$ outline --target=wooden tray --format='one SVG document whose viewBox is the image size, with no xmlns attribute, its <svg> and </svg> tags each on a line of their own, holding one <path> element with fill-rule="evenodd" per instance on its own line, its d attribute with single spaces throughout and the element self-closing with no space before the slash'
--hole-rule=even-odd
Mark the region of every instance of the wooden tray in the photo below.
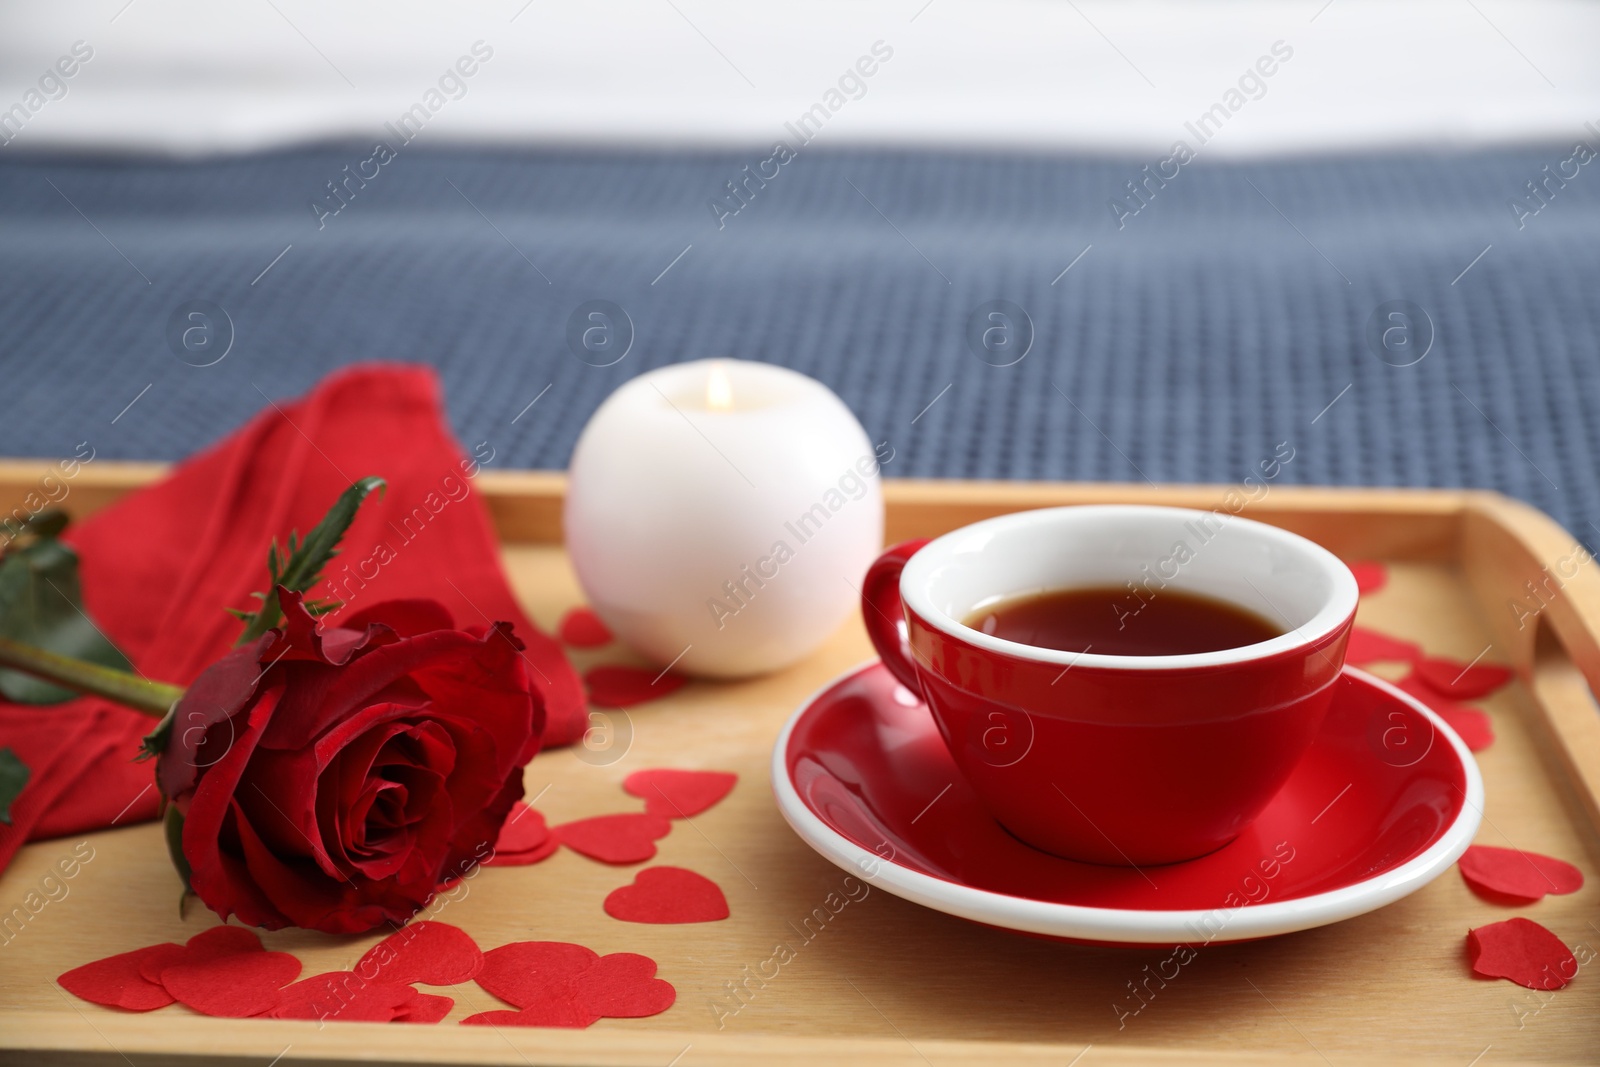
<svg viewBox="0 0 1600 1067">
<path fill-rule="evenodd" d="M 1533 916 L 1573 946 L 1600 947 L 1600 718 L 1590 692 L 1600 681 L 1600 576 L 1574 540 L 1544 515 L 1492 493 L 1274 488 L 1245 513 L 1313 537 L 1346 558 L 1389 561 L 1390 585 L 1362 603 L 1360 622 L 1420 641 L 1429 653 L 1514 664 L 1520 680 L 1486 700 L 1499 740 L 1479 757 L 1488 792 L 1481 842 L 1543 851 L 1578 863 L 1591 879 L 1582 892 L 1515 909 L 1483 903 L 1453 871 L 1395 906 L 1330 927 L 1250 944 L 1209 947 L 1120 1031 L 1112 1006 L 1162 951 L 1075 947 L 984 929 L 875 891 L 849 906 L 720 1028 L 712 1007 L 840 883 L 843 874 L 803 845 L 779 818 L 769 792 L 768 751 L 781 724 L 807 694 L 872 653 L 856 620 L 800 667 L 746 684 L 697 684 L 630 713 L 631 747 L 617 763 L 585 762 L 573 749 L 542 754 L 527 769 L 527 787 L 553 822 L 634 805 L 618 788 L 628 771 L 655 765 L 737 770 L 742 780 L 730 798 L 661 841 L 660 861 L 706 872 L 726 889 L 733 918 L 711 926 L 640 927 L 609 920 L 599 902 L 631 874 L 564 852 L 537 866 L 482 871 L 470 895 L 441 913 L 489 947 L 517 939 L 559 939 L 652 955 L 679 992 L 675 1008 L 650 1020 L 605 1020 L 586 1031 L 462 1029 L 451 1021 L 494 1005 L 475 985 L 453 988 L 457 1009 L 442 1027 L 210 1020 L 176 1006 L 142 1016 L 101 1009 L 66 996 L 53 981 L 65 969 L 111 953 L 186 936 L 215 922 L 202 907 L 179 920 L 175 881 L 154 823 L 88 835 L 96 859 L 0 953 L 0 1061 L 24 1063 L 329 1063 L 353 1060 L 428 1063 L 705 1065 L 851 1063 L 926 1065 L 953 1063 L 1334 1062 L 1375 1059 L 1461 1065 L 1529 1061 L 1593 1061 L 1600 1052 L 1600 978 L 1583 972 L 1568 989 L 1544 995 L 1469 976 L 1463 948 L 1467 928 L 1519 914 Z M 1226 488 L 888 482 L 889 539 L 935 534 L 996 513 L 1047 505 L 1123 501 L 1219 507 Z M 547 627 L 581 598 L 559 542 L 562 477 L 543 473 L 484 474 L 479 481 L 496 519 L 513 582 L 533 618 Z M 66 505 L 82 515 L 159 474 L 161 467 L 96 464 L 75 478 Z M 267 945 L 299 954 L 309 974 L 349 965 L 371 942 L 289 931 L 266 935 Z M 0 878 L 0 906 L 9 911 L 77 839 L 30 844 Z M 0 464 L 0 500 L 8 508 L 38 484 L 44 464 Z M 1549 604 L 1519 628 L 1516 603 L 1536 607 L 1529 581 Z"/>
</svg>

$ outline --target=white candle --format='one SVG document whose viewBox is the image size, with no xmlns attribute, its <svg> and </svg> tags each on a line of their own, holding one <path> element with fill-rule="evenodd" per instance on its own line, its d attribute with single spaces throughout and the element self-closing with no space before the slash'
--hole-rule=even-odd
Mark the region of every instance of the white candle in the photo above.
<svg viewBox="0 0 1600 1067">
<path fill-rule="evenodd" d="M 875 447 L 845 404 L 823 384 L 785 368 L 750 361 L 704 360 L 660 368 L 625 383 L 601 405 L 578 439 L 571 461 L 564 519 L 568 553 L 592 607 L 620 638 L 656 663 L 690 674 L 732 678 L 778 669 L 804 657 L 822 643 L 856 607 L 861 578 L 882 546 L 883 516 L 879 466 L 894 456 L 888 443 Z"/>
</svg>

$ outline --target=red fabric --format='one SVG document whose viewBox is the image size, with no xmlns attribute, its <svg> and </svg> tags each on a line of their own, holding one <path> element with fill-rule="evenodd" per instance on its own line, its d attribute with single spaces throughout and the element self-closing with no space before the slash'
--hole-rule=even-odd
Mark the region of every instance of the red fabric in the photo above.
<svg viewBox="0 0 1600 1067">
<path fill-rule="evenodd" d="M 436 378 L 428 368 L 370 364 L 337 372 L 302 399 L 269 405 L 234 435 L 182 464 L 160 483 L 128 496 L 70 529 L 66 538 L 79 549 L 85 605 L 107 634 L 148 677 L 185 685 L 234 644 L 241 626 L 224 607 L 253 608 L 249 593 L 266 587 L 266 549 L 273 536 L 281 546 L 292 528 L 305 535 L 352 479 L 375 474 L 389 482 L 383 497 L 368 498 L 314 597 L 338 597 L 348 604 L 335 620 L 382 600 L 431 597 L 447 606 L 460 626 L 510 620 L 526 647 L 531 679 L 546 700 L 545 746 L 568 744 L 588 726 L 582 683 L 554 641 L 522 614 L 504 576 L 488 514 L 464 472 L 477 472 L 445 425 Z M 0 869 L 24 841 L 152 819 L 158 810 L 151 763 L 131 762 L 153 720 L 90 697 L 44 709 L 0 703 L 0 745 L 14 748 L 34 774 L 13 808 L 13 824 L 0 824 Z M 388 545 L 387 560 L 374 557 L 379 545 Z"/>
</svg>

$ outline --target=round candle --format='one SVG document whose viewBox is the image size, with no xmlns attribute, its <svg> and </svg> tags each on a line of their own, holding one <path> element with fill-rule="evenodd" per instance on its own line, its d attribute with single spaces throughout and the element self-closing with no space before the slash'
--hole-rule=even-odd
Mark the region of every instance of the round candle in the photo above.
<svg viewBox="0 0 1600 1067">
<path fill-rule="evenodd" d="M 704 360 L 659 368 L 625 383 L 602 404 L 579 437 L 570 465 L 564 517 L 567 550 L 590 605 L 620 638 L 664 668 L 714 677 L 746 676 L 787 666 L 816 649 L 855 610 L 861 578 L 881 548 L 884 520 L 878 468 L 894 456 L 887 442 L 875 448 L 847 406 L 822 383 L 785 368 L 750 361 Z"/>
</svg>

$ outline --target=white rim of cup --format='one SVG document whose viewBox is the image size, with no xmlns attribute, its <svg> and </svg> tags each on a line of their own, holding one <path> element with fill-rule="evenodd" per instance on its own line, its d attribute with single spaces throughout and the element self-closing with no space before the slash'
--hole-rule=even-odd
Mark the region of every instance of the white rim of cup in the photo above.
<svg viewBox="0 0 1600 1067">
<path fill-rule="evenodd" d="M 788 772 L 788 753 L 794 728 L 823 695 L 846 680 L 881 665 L 876 659 L 845 672 L 810 695 L 793 713 L 777 737 L 770 765 L 772 786 L 780 814 L 801 839 L 836 866 L 885 891 L 931 909 L 984 924 L 1060 938 L 1115 943 L 1167 945 L 1193 942 L 1194 926 L 1216 918 L 1219 909 L 1149 910 L 1059 903 L 982 888 L 919 871 L 860 846 L 818 816 L 802 799 Z M 1393 869 L 1307 896 L 1242 905 L 1229 913 L 1227 934 L 1213 939 L 1218 944 L 1284 934 L 1330 924 L 1374 911 L 1413 893 L 1448 870 L 1471 845 L 1483 817 L 1484 787 L 1478 766 L 1467 747 L 1439 715 L 1391 683 L 1348 665 L 1342 672 L 1375 687 L 1425 717 L 1462 766 L 1465 788 L 1459 813 L 1424 851 Z"/>
<path fill-rule="evenodd" d="M 929 625 L 951 637 L 987 651 L 1047 664 L 1115 670 L 1172 670 L 1227 666 L 1264 659 L 1314 644 L 1331 635 L 1354 615 L 1360 595 L 1353 573 L 1337 556 L 1309 539 L 1268 524 L 1234 515 L 1228 525 L 1274 546 L 1300 555 L 1328 573 L 1334 590 L 1309 621 L 1290 631 L 1262 642 L 1209 652 L 1159 656 L 1133 656 L 1070 652 L 1028 645 L 984 634 L 936 609 L 926 591 L 933 570 L 948 563 L 952 554 L 964 540 L 1054 520 L 1091 521 L 1144 515 L 1210 517 L 1214 512 L 1158 505 L 1078 505 L 1016 512 L 981 521 L 940 536 L 918 550 L 906 564 L 899 579 L 902 602 Z"/>
</svg>

